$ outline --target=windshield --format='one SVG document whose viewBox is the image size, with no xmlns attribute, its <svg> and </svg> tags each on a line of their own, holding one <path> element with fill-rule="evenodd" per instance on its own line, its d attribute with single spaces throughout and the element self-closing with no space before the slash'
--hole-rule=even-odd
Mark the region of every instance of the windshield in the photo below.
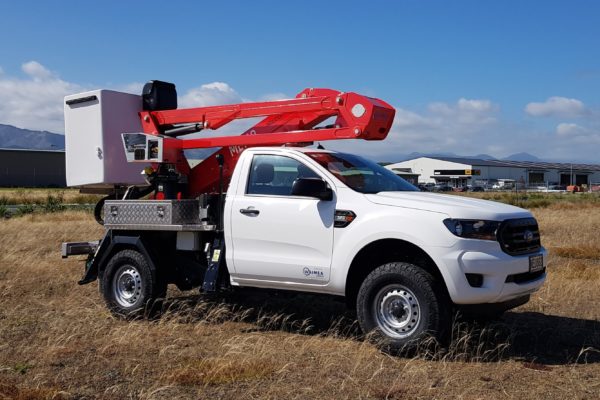
<svg viewBox="0 0 600 400">
<path fill-rule="evenodd" d="M 376 163 L 354 155 L 342 153 L 310 152 L 305 153 L 325 168 L 346 185 L 356 191 L 363 193 L 377 193 L 386 191 L 418 191 L 417 188 L 392 172 Z"/>
</svg>

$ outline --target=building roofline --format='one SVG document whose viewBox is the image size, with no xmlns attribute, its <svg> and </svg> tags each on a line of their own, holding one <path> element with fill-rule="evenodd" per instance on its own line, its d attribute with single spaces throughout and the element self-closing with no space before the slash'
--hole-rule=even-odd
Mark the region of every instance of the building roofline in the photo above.
<svg viewBox="0 0 600 400">
<path fill-rule="evenodd" d="M 500 160 L 487 160 L 474 158 L 435 156 L 418 156 L 398 163 L 419 159 L 422 158 L 426 158 L 474 166 L 490 166 L 535 169 L 549 169 L 570 170 L 571 168 L 575 171 L 600 171 L 600 164 L 595 164 L 567 163 L 563 162 L 559 163 L 539 161 L 522 161 Z"/>
<path fill-rule="evenodd" d="M 28 152 L 37 152 L 58 153 L 65 153 L 65 149 L 55 150 L 35 149 L 31 149 L 11 148 L 0 148 L 0 151 L 7 151 Z"/>
</svg>

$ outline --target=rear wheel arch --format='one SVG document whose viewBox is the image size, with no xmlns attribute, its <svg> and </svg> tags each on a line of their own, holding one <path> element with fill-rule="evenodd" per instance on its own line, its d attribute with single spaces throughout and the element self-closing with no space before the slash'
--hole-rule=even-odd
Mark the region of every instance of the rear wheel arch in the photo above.
<svg viewBox="0 0 600 400">
<path fill-rule="evenodd" d="M 121 234 L 113 232 L 111 234 L 107 235 L 105 240 L 111 240 L 108 246 L 100 256 L 96 265 L 94 266 L 96 269 L 95 275 L 96 275 L 101 284 L 103 277 L 110 260 L 118 253 L 124 250 L 131 250 L 139 252 L 146 260 L 153 279 L 158 279 L 162 277 L 159 276 L 158 266 L 156 257 L 145 243 L 141 234 L 130 232 Z M 102 286 L 100 283 L 99 290 L 103 290 Z"/>
<path fill-rule="evenodd" d="M 400 239 L 380 239 L 369 243 L 363 247 L 353 258 L 348 271 L 346 279 L 345 292 L 346 301 L 350 309 L 354 309 L 356 304 L 356 300 L 361 284 L 371 272 L 381 265 L 392 262 L 403 262 L 412 264 L 421 268 L 431 275 L 438 282 L 448 296 L 448 290 L 442 274 L 437 265 L 429 255 L 420 247 L 410 242 Z"/>
<path fill-rule="evenodd" d="M 102 274 L 112 256 L 113 256 L 120 251 L 129 249 L 130 250 L 135 250 L 144 255 L 147 260 L 152 271 L 156 271 L 157 267 L 155 262 L 155 258 L 151 253 L 145 244 L 142 235 L 136 234 L 115 234 L 114 232 L 110 239 L 110 245 L 102 256 L 98 264 L 98 270 L 100 274 Z"/>
</svg>

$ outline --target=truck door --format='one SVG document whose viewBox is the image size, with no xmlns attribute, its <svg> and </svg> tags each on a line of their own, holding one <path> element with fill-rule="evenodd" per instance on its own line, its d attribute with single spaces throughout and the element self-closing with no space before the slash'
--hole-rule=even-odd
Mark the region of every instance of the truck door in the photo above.
<svg viewBox="0 0 600 400">
<path fill-rule="evenodd" d="M 235 279 L 250 279 L 254 280 L 312 284 L 326 284 L 329 280 L 333 241 L 333 222 L 336 200 L 325 201 L 314 198 L 292 196 L 291 191 L 294 180 L 300 177 L 322 177 L 310 167 L 292 157 L 269 154 L 258 154 L 253 156 L 247 177 L 240 179 L 239 187 L 232 201 L 231 216 L 231 244 L 226 251 L 233 252 L 233 271 L 230 271 Z"/>
</svg>

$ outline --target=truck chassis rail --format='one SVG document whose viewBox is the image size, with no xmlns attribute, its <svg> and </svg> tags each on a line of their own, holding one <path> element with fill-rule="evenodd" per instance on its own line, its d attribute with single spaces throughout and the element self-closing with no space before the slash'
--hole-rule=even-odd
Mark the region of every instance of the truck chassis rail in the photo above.
<svg viewBox="0 0 600 400">
<path fill-rule="evenodd" d="M 104 224 L 107 229 L 118 230 L 137 230 L 160 231 L 216 231 L 216 225 L 192 224 L 172 224 L 168 225 L 160 224 Z"/>
</svg>

